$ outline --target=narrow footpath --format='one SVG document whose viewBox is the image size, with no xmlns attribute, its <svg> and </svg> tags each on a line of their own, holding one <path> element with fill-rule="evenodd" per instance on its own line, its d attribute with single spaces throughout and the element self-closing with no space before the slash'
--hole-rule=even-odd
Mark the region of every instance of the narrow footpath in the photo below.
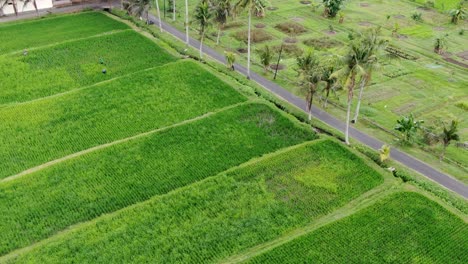
<svg viewBox="0 0 468 264">
<path fill-rule="evenodd" d="M 418 172 L 448 189 L 468 199 L 468 186 L 446 174 L 435 169 L 431 166 L 397 149 L 391 149 L 391 158 Z M 277 84 L 268 80 L 254 72 L 251 72 L 251 79 L 271 92 L 286 101 L 296 106 L 306 112 L 306 103 L 304 99 L 299 98 Z M 352 127 L 350 127 L 350 136 L 361 143 L 377 150 L 385 143 Z M 324 111 L 314 106 L 312 112 L 314 117 L 329 125 L 337 130 L 344 131 L 345 124 L 341 121 Z M 102 9 L 110 4 L 105 2 L 103 3 L 93 3 L 67 7 L 61 8 L 54 8 L 47 10 L 40 11 L 39 15 L 51 13 L 65 13 L 78 11 L 84 8 Z M 172 26 L 163 21 L 162 26 L 164 31 L 185 42 L 185 33 L 180 31 Z M 206 45 L 203 48 L 205 54 L 219 62 L 224 64 L 226 62 L 224 56 Z M 22 14 L 17 17 L 13 16 L 4 17 L 0 17 L 0 23 L 12 21 L 20 19 L 32 18 L 38 15 L 35 13 Z M 235 70 L 244 75 L 247 75 L 247 69 L 243 65 L 235 64 Z M 196 39 L 190 38 L 190 45 L 198 50 L 200 43 Z M 156 27 L 159 24 L 156 16 L 150 15 L 150 19 Z M 119 6 L 113 0 L 112 6 Z"/>
</svg>

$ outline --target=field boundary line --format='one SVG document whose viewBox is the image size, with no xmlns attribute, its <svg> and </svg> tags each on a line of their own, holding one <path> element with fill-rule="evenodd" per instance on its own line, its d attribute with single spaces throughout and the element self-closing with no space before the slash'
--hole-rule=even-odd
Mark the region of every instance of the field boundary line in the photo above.
<svg viewBox="0 0 468 264">
<path fill-rule="evenodd" d="M 263 243 L 247 249 L 240 253 L 226 258 L 217 262 L 221 264 L 226 264 L 241 263 L 271 250 L 308 234 L 320 228 L 350 216 L 374 204 L 384 198 L 392 194 L 399 192 L 403 192 L 402 185 L 404 183 L 384 183 L 362 194 L 362 195 L 343 206 L 335 210 L 331 213 L 321 217 L 302 227 L 297 228 L 272 240 Z"/>
<path fill-rule="evenodd" d="M 0 104 L 0 111 L 7 108 L 14 107 L 27 104 L 58 97 L 77 92 L 98 86 L 124 78 L 130 77 L 130 76 L 141 73 L 149 71 L 170 65 L 178 63 L 185 60 L 178 60 L 161 65 L 156 66 L 140 70 L 122 75 L 106 80 L 91 84 L 86 86 L 82 86 L 74 89 L 46 96 L 30 100 L 21 102 L 17 102 L 2 104 Z"/>
<path fill-rule="evenodd" d="M 11 56 L 16 54 L 20 54 L 24 50 L 31 51 L 49 48 L 60 45 L 61 44 L 69 43 L 96 38 L 102 37 L 103 36 L 112 35 L 128 31 L 134 31 L 130 28 L 128 29 L 121 29 L 108 31 L 86 37 L 72 39 L 64 40 L 65 41 L 56 42 L 41 46 L 36 46 L 29 48 L 20 50 L 16 50 L 8 53 L 2 54 L 0 56 L 5 56 L 3 57 Z"/>
<path fill-rule="evenodd" d="M 190 119 L 185 120 L 181 122 L 164 127 L 155 129 L 132 136 L 117 140 L 80 151 L 42 164 L 23 171 L 15 175 L 9 176 L 0 180 L 0 184 L 15 180 L 29 174 L 31 174 L 44 169 L 60 163 L 93 152 L 107 148 L 116 145 L 147 136 L 160 132 L 173 128 L 192 123 L 197 121 L 229 110 L 238 107 L 242 105 L 254 103 L 256 102 L 251 100 L 246 100 L 246 101 L 227 106 L 204 114 Z"/>
</svg>

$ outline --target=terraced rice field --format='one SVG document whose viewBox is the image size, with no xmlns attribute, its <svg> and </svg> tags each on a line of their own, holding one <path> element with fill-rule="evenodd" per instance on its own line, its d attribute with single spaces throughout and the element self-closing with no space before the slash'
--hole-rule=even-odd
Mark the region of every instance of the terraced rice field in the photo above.
<svg viewBox="0 0 468 264">
<path fill-rule="evenodd" d="M 461 264 L 467 255 L 456 254 L 466 247 L 467 225 L 463 214 L 450 212 L 444 207 L 419 195 L 403 193 L 404 185 L 364 157 L 333 139 L 315 134 L 310 127 L 256 96 L 253 90 L 237 88 L 242 85 L 196 61 L 177 58 L 173 51 L 164 49 L 120 22 L 101 13 L 86 12 L 40 20 L 0 25 L 0 34 L 17 35 L 21 45 L 0 41 L 0 65 L 12 66 L 1 73 L 0 112 L 0 263 L 235 263 L 249 260 L 262 263 L 284 263 L 312 259 L 310 241 L 325 241 L 315 245 L 327 264 L 345 255 L 340 251 L 353 235 L 359 240 L 352 244 L 354 258 L 378 262 L 411 256 L 441 264 L 456 255 Z M 388 247 L 380 255 L 371 255 L 380 242 Z M 402 253 L 401 248 L 411 246 L 413 242 L 422 248 Z M 21 42 L 29 30 L 34 30 L 30 37 L 38 40 Z M 46 32 L 57 23 L 49 39 L 38 32 Z M 285 247 L 298 258 L 284 256 Z M 404 243 L 396 247 L 391 246 L 401 238 Z M 341 241 L 335 245 L 326 246 L 327 241 Z M 396 224 L 403 214 L 405 225 Z M 430 246 L 447 241 L 443 247 Z M 350 234 L 344 235 L 338 230 L 345 230 Z M 389 221 L 381 230 L 382 221 Z"/>
</svg>

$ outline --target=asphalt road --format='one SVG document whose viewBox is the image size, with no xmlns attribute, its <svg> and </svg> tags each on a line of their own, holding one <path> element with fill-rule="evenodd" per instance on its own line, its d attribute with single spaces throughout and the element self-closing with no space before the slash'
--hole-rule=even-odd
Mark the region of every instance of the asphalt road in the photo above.
<svg viewBox="0 0 468 264">
<path fill-rule="evenodd" d="M 391 158 L 420 173 L 450 190 L 459 194 L 465 198 L 468 198 L 468 186 L 446 174 L 435 169 L 431 166 L 397 149 L 391 149 Z M 307 112 L 305 100 L 299 98 L 277 84 L 268 80 L 261 76 L 251 71 L 250 78 L 262 86 L 266 89 L 292 104 Z M 376 150 L 378 150 L 385 143 L 352 127 L 350 127 L 350 137 Z M 332 127 L 343 132 L 346 124 L 324 111 L 314 106 L 312 110 L 314 118 L 317 118 Z M 164 31 L 185 42 L 185 33 L 162 21 L 162 26 Z M 219 53 L 204 44 L 203 49 L 205 54 L 222 63 L 226 63 L 224 55 Z M 247 69 L 243 65 L 235 64 L 235 70 L 247 76 Z M 190 38 L 190 45 L 198 50 L 200 44 L 198 40 Z M 150 19 L 157 28 L 159 24 L 156 17 L 150 15 Z"/>
<path fill-rule="evenodd" d="M 391 149 L 391 158 L 418 172 L 448 189 L 457 193 L 467 199 L 468 197 L 468 186 L 446 174 L 435 169 L 431 166 L 403 152 L 396 149 Z M 307 112 L 305 100 L 299 98 L 277 84 L 268 80 L 252 71 L 251 74 L 251 79 L 279 97 Z M 350 136 L 356 140 L 376 150 L 377 150 L 385 143 L 352 127 L 350 129 Z M 332 127 L 341 131 L 344 131 L 345 124 L 331 115 L 313 106 L 312 112 L 315 119 L 317 118 Z M 63 13 L 76 11 L 85 7 L 92 8 L 98 8 L 108 5 L 108 3 L 94 3 L 62 8 L 55 8 L 39 12 L 40 16 L 49 13 Z M 185 42 L 185 33 L 178 30 L 165 22 L 162 22 L 163 30 L 168 33 Z M 205 54 L 218 61 L 225 64 L 225 56 L 205 45 L 204 44 L 203 50 Z M 32 18 L 38 14 L 33 13 L 29 13 L 14 17 L 1 17 L 0 22 L 5 22 L 27 18 Z M 242 74 L 247 75 L 247 69 L 242 65 L 236 64 L 235 69 Z M 199 49 L 199 43 L 196 39 L 190 38 L 190 46 Z M 150 15 L 150 20 L 157 26 L 159 25 L 156 17 Z M 118 2 L 113 4 L 118 7 Z"/>
</svg>

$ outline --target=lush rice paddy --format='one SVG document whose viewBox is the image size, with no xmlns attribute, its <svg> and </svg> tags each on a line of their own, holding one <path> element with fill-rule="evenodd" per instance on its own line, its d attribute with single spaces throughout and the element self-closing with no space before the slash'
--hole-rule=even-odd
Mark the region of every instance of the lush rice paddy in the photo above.
<svg viewBox="0 0 468 264">
<path fill-rule="evenodd" d="M 0 160 L 4 160 L 0 169 L 0 179 L 49 161 L 89 148 L 187 120 L 217 109 L 247 100 L 231 87 L 193 62 L 182 61 L 141 72 L 109 82 L 65 94 L 61 96 L 8 107 L 0 108 L 0 145 Z"/>
<path fill-rule="evenodd" d="M 466 263 L 467 226 L 464 220 L 418 194 L 406 193 L 381 198 L 389 193 L 401 191 L 405 185 L 335 140 L 318 140 L 311 128 L 259 99 L 246 86 L 240 94 L 234 80 L 189 60 L 179 60 L 150 40 L 100 13 L 84 13 L 24 22 L 0 25 L 0 31 L 10 36 L 0 47 L 9 54 L 0 55 L 2 89 L 0 93 L 0 263 L 213 263 L 250 256 L 254 262 L 268 263 L 327 262 L 411 262 Z M 309 229 L 319 223 L 322 228 Z M 277 245 L 275 241 L 292 241 Z M 22 54 L 23 45 L 29 52 Z"/>
<path fill-rule="evenodd" d="M 253 259 L 248 263 L 390 263 L 468 263 L 468 225 L 441 206 L 416 193 L 404 192 L 392 195 L 378 202 L 374 205 L 340 221 L 333 223 L 318 230 L 270 251 Z"/>
<path fill-rule="evenodd" d="M 0 56 L 0 78 L 2 82 L 2 88 L 0 92 L 0 105 L 27 101 L 68 91 L 123 75 L 175 61 L 174 57 L 145 37 L 133 31 L 126 31 L 118 33 L 87 39 L 63 43 L 54 46 L 29 51 L 26 57 L 23 53 L 6 56 Z M 101 72 L 105 69 L 106 73 Z"/>
<path fill-rule="evenodd" d="M 247 248 L 277 237 L 294 228 L 305 224 L 349 201 L 382 182 L 382 177 L 343 146 L 332 141 L 319 141 L 306 144 L 206 180 L 111 215 L 99 219 L 87 225 L 86 224 L 58 239 L 54 239 L 18 259 L 18 263 L 27 262 L 54 262 L 59 260 L 64 263 L 76 261 L 81 262 L 108 263 L 112 262 L 191 263 L 212 263 Z M 335 173 L 329 174 L 330 169 Z"/>
</svg>

